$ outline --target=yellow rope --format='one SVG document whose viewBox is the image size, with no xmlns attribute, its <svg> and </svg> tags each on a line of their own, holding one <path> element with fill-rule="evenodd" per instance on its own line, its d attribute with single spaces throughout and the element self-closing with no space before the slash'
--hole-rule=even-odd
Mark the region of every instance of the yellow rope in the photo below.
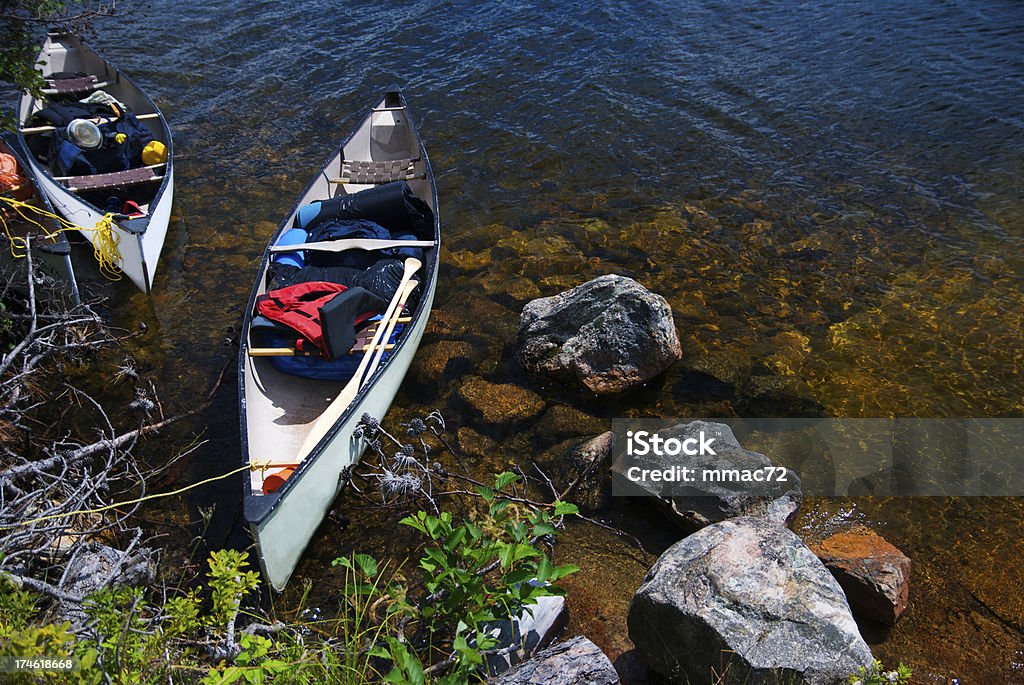
<svg viewBox="0 0 1024 685">
<path fill-rule="evenodd" d="M 109 279 L 115 281 L 120 280 L 122 271 L 120 266 L 121 258 L 119 251 L 119 235 L 113 231 L 113 214 L 107 213 L 97 223 L 94 229 L 95 233 L 94 240 L 94 255 L 99 265 L 100 271 Z"/>
<path fill-rule="evenodd" d="M 93 509 L 81 510 L 49 515 L 12 524 L 0 525 L 0 530 L 7 530 L 31 525 L 49 520 L 80 515 L 85 515 L 101 513 L 115 508 L 127 506 L 161 498 L 175 496 L 201 486 L 233 476 L 244 471 L 264 471 L 271 466 L 270 462 L 247 465 L 218 476 L 212 477 L 170 492 L 162 493 L 156 493 L 132 500 L 116 503 Z"/>
<path fill-rule="evenodd" d="M 122 260 L 119 250 L 119 236 L 113 229 L 113 213 L 107 213 L 91 228 L 80 226 L 34 205 L 7 197 L 0 196 L 0 202 L 8 206 L 30 224 L 35 226 L 48 238 L 53 239 L 63 232 L 69 231 L 94 232 L 94 255 L 99 265 L 100 272 L 111 281 L 121 280 L 122 272 L 120 265 Z M 28 245 L 25 238 L 13 235 L 6 219 L 0 211 L 0 221 L 9 240 L 11 253 L 14 258 L 23 258 Z M 32 218 L 30 214 L 55 219 L 62 227 L 56 231 L 51 231 L 40 222 Z"/>
</svg>

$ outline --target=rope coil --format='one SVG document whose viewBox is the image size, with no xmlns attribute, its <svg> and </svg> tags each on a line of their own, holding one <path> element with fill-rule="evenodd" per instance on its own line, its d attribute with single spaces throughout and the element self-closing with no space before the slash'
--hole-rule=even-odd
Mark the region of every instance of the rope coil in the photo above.
<svg viewBox="0 0 1024 685">
<path fill-rule="evenodd" d="M 119 249 L 120 235 L 113 230 L 115 213 L 107 213 L 91 228 L 78 225 L 32 204 L 7 197 L 0 196 L 0 202 L 15 212 L 25 221 L 38 228 L 46 238 L 54 239 L 61 233 L 69 231 L 94 232 L 93 251 L 101 273 L 111 281 L 121 280 L 122 274 L 121 264 L 122 258 Z M 13 235 L 4 212 L 0 212 L 0 221 L 9 240 L 11 254 L 16 259 L 24 258 L 28 243 L 25 238 Z M 52 231 L 30 215 L 55 219 L 62 228 Z"/>
</svg>

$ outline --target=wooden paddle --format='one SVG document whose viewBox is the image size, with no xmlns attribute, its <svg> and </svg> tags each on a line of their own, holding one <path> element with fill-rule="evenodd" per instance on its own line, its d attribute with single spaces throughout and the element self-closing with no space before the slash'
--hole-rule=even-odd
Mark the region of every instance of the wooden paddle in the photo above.
<svg viewBox="0 0 1024 685">
<path fill-rule="evenodd" d="M 391 319 L 387 321 L 387 325 L 379 344 L 375 351 L 371 345 L 366 352 L 367 355 L 373 354 L 373 359 L 367 369 L 365 374 L 361 380 L 360 387 L 366 384 L 380 363 L 384 352 L 394 346 L 386 344 L 390 338 L 396 326 L 399 321 L 406 302 L 412 291 L 419 285 L 418 281 L 410 280 L 405 286 L 400 298 L 396 309 Z"/>
<path fill-rule="evenodd" d="M 388 342 L 399 320 L 408 297 L 418 284 L 416 281 L 409 281 L 405 288 L 405 292 L 402 294 L 395 312 L 391 319 L 386 322 L 382 319 L 380 326 L 386 325 L 386 329 L 382 338 L 381 342 L 386 343 Z M 371 345 L 366 354 L 374 353 L 374 357 L 369 366 L 367 372 L 362 381 L 361 386 L 366 384 L 379 364 L 387 347 L 385 343 L 377 346 L 375 353 Z"/>
<path fill-rule="evenodd" d="M 422 266 L 421 261 L 415 258 L 410 258 L 405 261 L 405 267 L 402 279 L 380 323 L 367 351 L 353 376 L 316 421 L 298 451 L 299 461 L 314 448 L 335 423 L 356 396 L 361 385 L 361 380 L 365 374 L 367 378 L 373 374 L 377 366 L 370 367 L 372 357 L 376 357 L 373 350 L 387 341 L 382 335 L 387 327 L 383 322 L 391 322 L 392 318 L 401 313 L 400 303 L 404 303 L 412 289 L 409 285 L 413 274 Z"/>
</svg>

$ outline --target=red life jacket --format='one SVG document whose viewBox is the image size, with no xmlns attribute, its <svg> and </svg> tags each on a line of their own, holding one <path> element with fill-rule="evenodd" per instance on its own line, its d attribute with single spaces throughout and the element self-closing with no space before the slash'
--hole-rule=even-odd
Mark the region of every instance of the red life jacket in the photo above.
<svg viewBox="0 0 1024 685">
<path fill-rule="evenodd" d="M 331 282 L 313 281 L 298 284 L 271 291 L 257 298 L 257 309 L 259 313 L 271 320 L 289 326 L 315 345 L 325 359 L 332 359 L 324 340 L 319 309 L 340 293 L 346 290 L 347 286 Z M 372 312 L 365 316 L 371 316 Z"/>
</svg>

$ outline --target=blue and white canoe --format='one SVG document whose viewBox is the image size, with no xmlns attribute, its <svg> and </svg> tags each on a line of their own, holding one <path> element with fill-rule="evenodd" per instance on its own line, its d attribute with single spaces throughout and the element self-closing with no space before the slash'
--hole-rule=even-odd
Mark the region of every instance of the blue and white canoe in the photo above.
<svg viewBox="0 0 1024 685">
<path fill-rule="evenodd" d="M 47 84 L 42 101 L 23 92 L 19 102 L 19 137 L 26 150 L 39 148 L 29 143 L 33 137 L 51 135 L 53 127 L 28 125 L 33 115 L 47 106 L 51 98 L 83 98 L 102 90 L 130 108 L 137 118 L 166 149 L 166 161 L 119 172 L 81 176 L 59 176 L 50 163 L 41 161 L 31 154 L 27 155 L 38 183 L 58 212 L 71 223 L 89 229 L 95 227 L 109 211 L 103 204 L 116 197 L 119 203 L 134 202 L 143 214 L 132 218 L 116 218 L 112 228 L 117 244 L 115 264 L 143 292 L 150 293 L 169 224 L 173 194 L 173 152 L 171 134 L 164 117 L 150 98 L 127 77 L 83 43 L 76 35 L 53 32 L 46 37 L 37 59 L 37 67 Z M 95 244 L 98 238 L 93 230 L 82 231 L 84 238 Z M 68 74 L 85 74 L 76 78 L 64 78 Z"/>
<path fill-rule="evenodd" d="M 246 310 L 240 338 L 239 389 L 243 457 L 255 469 L 244 478 L 244 517 L 255 541 L 262 570 L 272 587 L 283 590 L 314 534 L 367 446 L 352 434 L 364 413 L 383 420 L 407 372 L 424 333 L 435 293 L 440 245 L 440 230 L 434 175 L 400 89 L 393 87 L 369 110 L 365 118 L 319 171 L 269 241 Z M 416 245 L 424 251 L 418 267 L 405 260 L 405 283 L 419 282 L 404 314 L 399 293 L 389 302 L 390 321 L 404 323 L 397 338 L 387 336 L 387 325 L 376 338 L 391 342 L 386 355 L 365 349 L 360 339 L 351 350 L 360 363 L 353 380 L 325 380 L 300 377 L 279 371 L 272 356 L 260 356 L 267 351 L 255 325 L 257 298 L 267 293 L 274 256 L 297 247 L 289 236 L 304 222 L 303 215 L 318 202 L 364 192 L 379 197 L 400 189 L 408 202 L 430 208 Z M 392 241 L 356 241 L 348 249 L 377 249 Z M 337 245 L 320 243 L 321 249 L 338 252 Z M 317 245 L 306 244 L 301 247 L 307 257 Z"/>
</svg>

